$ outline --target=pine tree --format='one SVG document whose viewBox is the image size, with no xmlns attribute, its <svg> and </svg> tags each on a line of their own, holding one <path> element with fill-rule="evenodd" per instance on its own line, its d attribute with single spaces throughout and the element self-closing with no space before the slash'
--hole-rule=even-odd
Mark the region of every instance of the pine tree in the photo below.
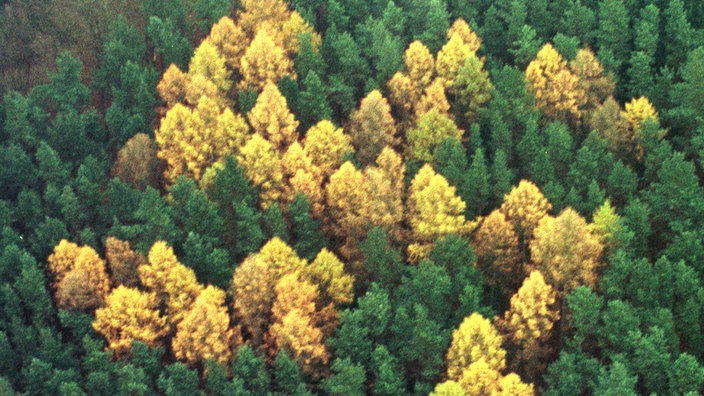
<svg viewBox="0 0 704 396">
<path fill-rule="evenodd" d="M 488 73 L 484 68 L 484 62 L 476 56 L 475 52 L 471 52 L 458 70 L 456 78 L 454 82 L 454 89 L 456 96 L 455 102 L 460 106 L 461 115 L 465 118 L 465 122 L 469 123 L 476 120 L 480 109 L 491 99 L 491 95 L 494 88 Z"/>
</svg>

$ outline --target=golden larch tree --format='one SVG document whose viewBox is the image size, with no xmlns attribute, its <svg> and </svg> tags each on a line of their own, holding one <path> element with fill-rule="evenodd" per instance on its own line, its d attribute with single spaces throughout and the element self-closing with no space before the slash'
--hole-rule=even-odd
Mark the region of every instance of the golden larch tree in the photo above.
<svg viewBox="0 0 704 396">
<path fill-rule="evenodd" d="M 473 51 L 467 57 L 458 71 L 454 84 L 455 102 L 462 110 L 464 117 L 471 121 L 477 118 L 479 111 L 491 98 L 494 88 L 489 77 L 489 73 L 484 69 L 484 63 Z"/>
<path fill-rule="evenodd" d="M 148 186 L 155 188 L 159 188 L 161 177 L 163 172 L 162 161 L 157 158 L 158 146 L 154 140 L 144 133 L 137 133 L 129 139 L 119 151 L 111 171 L 112 176 L 142 191 Z"/>
<path fill-rule="evenodd" d="M 289 273 L 298 274 L 307 264 L 306 260 L 299 257 L 295 251 L 287 244 L 278 237 L 274 237 L 261 248 L 257 254 L 257 260 L 268 267 L 269 273 L 274 281 Z"/>
<path fill-rule="evenodd" d="M 289 56 L 293 56 L 299 52 L 300 46 L 300 40 L 301 34 L 308 34 L 311 36 L 313 46 L 317 48 L 321 42 L 321 37 L 315 31 L 311 25 L 309 25 L 297 11 L 292 11 L 287 19 L 281 27 L 282 43 L 284 48 Z"/>
<path fill-rule="evenodd" d="M 626 129 L 625 134 L 628 143 L 628 147 L 637 160 L 643 157 L 643 149 L 640 132 L 645 122 L 652 122 L 659 126 L 658 114 L 654 107 L 647 97 L 638 97 L 625 104 L 625 110 L 620 114 L 625 123 L 624 125 Z M 664 137 L 660 134 L 659 138 Z"/>
<path fill-rule="evenodd" d="M 405 185 L 404 181 L 405 167 L 402 157 L 391 148 L 386 146 L 377 157 L 376 166 L 368 166 L 364 171 L 365 185 L 364 189 L 369 194 L 367 204 L 362 207 L 362 215 L 371 226 L 381 227 L 393 240 L 401 242 L 402 238 L 402 224 L 404 216 L 404 209 L 403 200 L 405 193 Z"/>
<path fill-rule="evenodd" d="M 240 4 L 244 10 L 238 12 L 238 21 L 246 33 L 252 38 L 262 25 L 271 26 L 283 26 L 290 14 L 287 3 L 281 0 L 242 0 Z"/>
<path fill-rule="evenodd" d="M 138 269 L 141 282 L 147 289 L 155 293 L 159 304 L 164 304 L 166 317 L 171 331 L 182 321 L 203 288 L 197 281 L 194 271 L 179 262 L 171 247 L 163 241 L 156 241 L 148 253 L 148 265 L 141 265 Z"/>
<path fill-rule="evenodd" d="M 260 134 L 271 142 L 279 151 L 284 152 L 288 146 L 298 138 L 297 128 L 299 124 L 295 117 L 288 107 L 286 99 L 273 82 L 269 81 L 264 87 L 262 92 L 258 97 L 255 105 L 248 114 L 247 117 L 255 132 Z"/>
<path fill-rule="evenodd" d="M 585 95 L 583 106 L 583 110 L 592 110 L 596 108 L 608 98 L 614 94 L 615 86 L 615 81 L 611 75 L 605 75 L 603 68 L 594 54 L 589 48 L 582 48 L 577 53 L 574 59 L 569 62 L 569 68 L 578 78 L 580 88 Z"/>
<path fill-rule="evenodd" d="M 305 151 L 309 156 L 313 162 L 321 171 L 323 176 L 326 178 L 333 174 L 342 164 L 344 157 L 354 152 L 351 142 L 351 137 L 343 132 L 342 128 L 338 128 L 331 122 L 327 120 L 322 120 L 310 128 L 305 135 L 303 146 Z"/>
<path fill-rule="evenodd" d="M 290 58 L 286 55 L 284 48 L 273 40 L 268 29 L 262 28 L 257 31 L 254 38 L 240 60 L 240 72 L 242 79 L 239 84 L 240 88 L 245 89 L 253 89 L 259 92 L 269 83 L 276 84 L 286 75 L 293 76 L 293 63 Z"/>
<path fill-rule="evenodd" d="M 290 145 L 282 159 L 282 165 L 284 169 L 284 174 L 287 184 L 284 193 L 284 202 L 288 204 L 292 202 L 297 192 L 302 192 L 307 196 L 310 203 L 312 212 L 317 216 L 321 215 L 323 208 L 323 177 L 322 172 L 319 167 L 314 164 L 311 158 L 300 144 L 297 141 Z"/>
<path fill-rule="evenodd" d="M 585 94 L 580 85 L 579 78 L 567 67 L 567 63 L 551 44 L 547 43 L 538 53 L 536 57 L 528 66 L 525 72 L 529 90 L 534 93 L 536 100 L 536 105 L 548 117 L 552 119 L 580 121 L 581 113 L 580 108 L 586 101 Z"/>
<path fill-rule="evenodd" d="M 275 147 L 269 141 L 265 139 L 259 134 L 255 133 L 240 150 L 240 152 L 237 158 L 238 162 L 243 168 L 245 173 L 254 186 L 260 188 L 260 199 L 262 207 L 266 208 L 279 199 L 284 190 L 283 169 L 280 158 Z"/>
<path fill-rule="evenodd" d="M 431 110 L 435 109 L 442 114 L 449 114 L 450 106 L 445 93 L 445 87 L 442 79 L 436 78 L 425 88 L 422 95 L 414 107 L 415 116 L 420 117 Z"/>
<path fill-rule="evenodd" d="M 345 272 L 344 265 L 336 255 L 325 248 L 323 248 L 317 255 L 313 262 L 303 268 L 300 275 L 302 279 L 312 284 L 317 285 L 323 298 L 323 305 L 331 302 L 336 305 L 351 304 L 354 296 L 353 291 L 354 277 Z"/>
<path fill-rule="evenodd" d="M 505 312 L 504 317 L 496 321 L 496 326 L 504 336 L 512 355 L 510 362 L 510 368 L 514 371 L 520 373 L 522 377 L 533 381 L 537 380 L 543 373 L 550 353 L 549 340 L 553 326 L 559 318 L 559 312 L 555 309 L 556 295 L 551 286 L 547 284 L 539 271 L 533 271 L 525 281 L 516 294 L 511 297 L 509 310 Z"/>
<path fill-rule="evenodd" d="M 54 248 L 52 254 L 47 258 L 48 268 L 52 276 L 52 287 L 55 289 L 67 273 L 73 268 L 75 261 L 81 250 L 81 248 L 76 244 L 65 239 L 62 239 Z"/>
<path fill-rule="evenodd" d="M 535 395 L 534 385 L 531 383 L 524 383 L 518 375 L 514 373 L 509 373 L 509 374 L 501 378 L 499 385 L 499 390 L 494 396 L 531 396 Z"/>
<path fill-rule="evenodd" d="M 547 282 L 555 288 L 559 295 L 563 296 L 581 285 L 592 286 L 596 283 L 596 273 L 603 247 L 596 236 L 592 234 L 586 220 L 571 208 L 567 208 L 557 217 L 547 216 L 542 219 L 534 233 L 534 238 L 530 245 L 531 257 L 537 268 L 544 276 Z"/>
<path fill-rule="evenodd" d="M 225 293 L 213 286 L 209 286 L 202 291 L 177 327 L 176 334 L 172 341 L 172 349 L 176 358 L 193 365 L 204 362 L 209 359 L 213 359 L 226 366 L 232 359 L 233 352 L 242 342 L 239 326 L 230 328 L 230 320 L 225 303 Z"/>
<path fill-rule="evenodd" d="M 120 240 L 111 236 L 107 236 L 105 244 L 105 254 L 112 276 L 112 282 L 114 286 L 123 285 L 127 287 L 136 287 L 139 283 L 139 275 L 138 270 L 139 266 L 146 264 L 148 260 L 142 254 L 132 250 L 129 242 Z"/>
<path fill-rule="evenodd" d="M 414 127 L 408 129 L 406 133 L 406 139 L 407 141 L 405 153 L 407 159 L 414 159 L 419 161 L 428 162 L 432 161 L 434 151 L 436 146 L 443 140 L 449 138 L 461 139 L 463 132 L 447 114 L 443 114 L 438 108 L 432 108 L 417 119 Z"/>
<path fill-rule="evenodd" d="M 503 202 L 500 208 L 508 221 L 512 223 L 519 237 L 519 241 L 523 243 L 527 243 L 533 235 L 533 232 L 542 218 L 545 217 L 552 208 L 551 204 L 544 196 L 537 186 L 531 182 L 526 180 L 521 180 L 518 185 L 505 195 Z"/>
<path fill-rule="evenodd" d="M 281 278 L 275 286 L 276 298 L 272 311 L 275 321 L 270 327 L 269 334 L 274 345 L 274 351 L 285 349 L 297 363 L 304 373 L 317 378 L 321 374 L 320 367 L 327 363 L 328 355 L 325 345 L 323 332 L 315 322 L 313 315 L 315 308 L 315 302 L 318 292 L 317 287 L 299 279 L 295 274 L 290 274 Z"/>
<path fill-rule="evenodd" d="M 514 293 L 520 285 L 521 280 L 525 277 L 519 250 L 519 240 L 512 224 L 508 221 L 503 213 L 497 209 L 493 211 L 483 219 L 472 237 L 472 245 L 477 258 L 477 265 L 487 278 L 487 283 L 499 287 L 507 297 Z"/>
<path fill-rule="evenodd" d="M 506 352 L 502 347 L 502 337 L 488 319 L 475 312 L 463 320 L 458 329 L 453 330 L 451 344 L 448 350 L 446 359 L 448 379 L 458 381 L 462 376 L 464 371 L 474 363 L 482 361 L 486 364 L 487 368 L 499 372 L 506 367 Z"/>
<path fill-rule="evenodd" d="M 225 97 L 232 84 L 230 77 L 230 73 L 226 67 L 226 60 L 218 51 L 217 47 L 212 44 L 209 40 L 204 40 L 196 49 L 193 56 L 190 61 L 189 66 L 189 76 L 201 75 L 213 83 L 218 89 L 220 95 Z"/>
<path fill-rule="evenodd" d="M 162 339 L 167 333 L 166 319 L 160 315 L 158 299 L 155 294 L 141 291 L 135 288 L 130 288 L 120 285 L 107 296 L 105 306 L 96 310 L 92 327 L 106 338 L 110 348 L 114 350 L 118 356 L 126 355 L 131 348 L 134 341 L 139 341 L 150 347 L 156 347 L 162 344 Z"/>
<path fill-rule="evenodd" d="M 70 310 L 91 310 L 103 305 L 110 288 L 110 281 L 105 268 L 105 262 L 91 246 L 83 246 L 79 250 L 75 260 L 69 270 L 57 285 L 57 288 L 55 296 L 57 304 L 60 308 Z"/>
<path fill-rule="evenodd" d="M 262 345 L 271 314 L 271 310 L 275 297 L 274 286 L 268 265 L 260 261 L 256 254 L 247 257 L 235 270 L 230 290 L 233 297 L 233 306 L 236 317 L 250 336 L 249 341 L 255 346 Z"/>
<path fill-rule="evenodd" d="M 474 52 L 478 51 L 481 45 L 481 40 L 477 33 L 473 31 L 466 21 L 462 18 L 459 18 L 454 21 L 452 25 L 449 29 L 447 33 L 447 38 L 450 39 L 454 35 L 458 35 L 466 45 L 468 45 L 470 50 Z"/>
<path fill-rule="evenodd" d="M 392 146 L 397 143 L 396 133 L 397 131 L 395 123 L 390 111 L 390 107 L 387 101 L 378 90 L 373 90 L 362 100 L 358 109 L 354 111 L 350 117 L 349 132 L 353 144 L 355 148 L 358 160 L 364 164 L 368 164 L 374 161 L 381 151 L 386 146 Z"/>
<path fill-rule="evenodd" d="M 454 93 L 455 80 L 457 76 L 457 73 L 462 66 L 469 55 L 474 52 L 470 45 L 466 44 L 460 35 L 456 33 L 451 35 L 447 43 L 441 49 L 438 53 L 436 63 L 436 72 L 439 77 L 443 79 L 446 88 L 450 93 Z"/>
<path fill-rule="evenodd" d="M 166 70 L 157 86 L 157 91 L 159 95 L 167 104 L 167 108 L 171 108 L 178 103 L 185 104 L 187 92 L 190 84 L 188 75 L 182 71 L 175 64 L 171 64 Z"/>
<path fill-rule="evenodd" d="M 404 53 L 404 63 L 406 70 L 408 76 L 412 82 L 415 90 L 418 93 L 422 92 L 434 79 L 435 71 L 435 60 L 429 49 L 420 41 L 416 40 L 411 43 Z"/>
<path fill-rule="evenodd" d="M 174 183 L 179 175 L 184 175 L 199 180 L 207 168 L 218 162 L 223 162 L 227 155 L 237 151 L 249 135 L 248 126 L 241 115 L 236 115 L 228 108 L 221 110 L 218 104 L 209 98 L 204 96 L 199 100 L 197 108 L 192 110 L 178 103 L 168 111 L 155 135 L 156 141 L 159 146 L 158 157 L 164 160 L 168 166 L 163 175 L 169 183 Z"/>
<path fill-rule="evenodd" d="M 418 91 L 414 83 L 406 73 L 396 72 L 388 82 L 389 99 L 394 109 L 395 114 L 399 117 L 401 125 L 400 129 L 404 129 L 404 124 L 415 114 L 414 109 L 415 105 L 420 99 L 423 91 Z"/>
<path fill-rule="evenodd" d="M 469 231 L 469 227 L 465 220 L 464 213 L 466 205 L 456 194 L 455 187 L 451 186 L 443 176 L 436 173 L 429 164 L 425 164 L 418 172 L 411 182 L 407 204 L 408 221 L 411 229 L 411 243 L 408 248 L 409 259 L 413 262 L 417 262 L 428 254 L 432 248 L 433 244 L 438 238 L 450 234 L 465 234 Z"/>
<path fill-rule="evenodd" d="M 240 60 L 246 50 L 248 41 L 245 33 L 241 27 L 237 24 L 228 16 L 223 16 L 220 20 L 211 27 L 211 31 L 205 40 L 215 47 L 225 60 L 225 64 L 230 71 L 238 70 L 240 65 Z"/>
</svg>

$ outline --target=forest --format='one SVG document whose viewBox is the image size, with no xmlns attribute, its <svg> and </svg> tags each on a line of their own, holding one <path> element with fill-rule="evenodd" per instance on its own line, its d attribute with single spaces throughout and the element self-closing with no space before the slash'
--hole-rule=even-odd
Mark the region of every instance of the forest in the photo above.
<svg viewBox="0 0 704 396">
<path fill-rule="evenodd" d="M 423 395 L 446 396 L 477 395 L 696 395 L 704 393 L 704 2 L 695 0 L 279 0 L 0 0 L 0 395 L 254 395 Z"/>
</svg>

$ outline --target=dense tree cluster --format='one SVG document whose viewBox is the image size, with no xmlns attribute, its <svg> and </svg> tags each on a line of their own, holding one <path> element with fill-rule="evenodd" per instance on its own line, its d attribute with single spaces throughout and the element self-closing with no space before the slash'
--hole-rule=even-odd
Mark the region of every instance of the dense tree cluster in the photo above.
<svg viewBox="0 0 704 396">
<path fill-rule="evenodd" d="M 704 3 L 700 1 L 546 0 L 501 2 L 420 0 L 226 0 L 70 1 L 4 0 L 0 14 L 0 394 L 55 395 L 571 395 L 700 394 L 704 392 Z"/>
</svg>

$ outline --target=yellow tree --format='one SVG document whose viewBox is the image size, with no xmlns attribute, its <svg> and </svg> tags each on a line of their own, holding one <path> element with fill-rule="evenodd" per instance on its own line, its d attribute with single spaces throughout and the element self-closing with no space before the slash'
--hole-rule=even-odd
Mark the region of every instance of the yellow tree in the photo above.
<svg viewBox="0 0 704 396">
<path fill-rule="evenodd" d="M 217 103 L 205 96 L 199 100 L 197 108 L 191 110 L 181 104 L 177 104 L 168 111 L 155 135 L 156 141 L 159 146 L 158 157 L 166 161 L 167 165 L 164 176 L 170 183 L 174 183 L 178 176 L 186 175 L 199 181 L 205 170 L 217 162 L 222 162 L 229 153 L 236 152 L 246 139 L 249 134 L 247 124 L 240 115 L 236 115 L 228 108 L 221 110 Z"/>
<path fill-rule="evenodd" d="M 275 237 L 270 240 L 261 248 L 257 254 L 257 260 L 268 267 L 268 271 L 273 280 L 276 281 L 284 275 L 290 273 L 299 274 L 301 270 L 305 267 L 307 263 L 305 259 L 301 259 L 294 250 L 278 237 Z"/>
<path fill-rule="evenodd" d="M 187 74 L 188 82 L 185 97 L 185 104 L 192 108 L 197 106 L 202 96 L 209 98 L 221 108 L 231 107 L 231 103 L 214 82 L 204 75 L 200 74 Z"/>
<path fill-rule="evenodd" d="M 445 88 L 442 79 L 437 78 L 424 89 L 423 94 L 415 105 L 414 110 L 416 117 L 420 117 L 426 113 L 434 109 L 442 114 L 449 114 L 450 106 L 445 93 Z"/>
<path fill-rule="evenodd" d="M 139 278 L 138 267 L 147 263 L 146 257 L 139 253 L 132 250 L 130 246 L 129 242 L 123 241 L 111 236 L 107 236 L 105 244 L 106 251 L 105 253 L 112 277 L 113 286 L 123 285 L 129 287 L 136 287 L 139 283 Z"/>
<path fill-rule="evenodd" d="M 161 344 L 161 340 L 167 333 L 166 318 L 160 316 L 158 299 L 154 293 L 143 292 L 135 288 L 130 288 L 120 285 L 107 296 L 105 306 L 96 310 L 95 319 L 92 324 L 93 328 L 107 339 L 109 346 L 120 356 L 128 353 L 131 348 L 133 341 L 140 341 L 151 347 L 156 347 Z"/>
<path fill-rule="evenodd" d="M 287 75 L 293 76 L 293 63 L 286 55 L 284 48 L 279 44 L 275 43 L 270 34 L 269 30 L 265 28 L 261 28 L 257 32 L 254 38 L 240 60 L 240 72 L 242 79 L 240 82 L 240 88 L 246 89 L 250 88 L 260 92 L 268 82 L 275 84 L 282 78 Z"/>
<path fill-rule="evenodd" d="M 172 249 L 164 241 L 157 241 L 152 247 L 148 255 L 149 264 L 140 266 L 138 269 L 141 282 L 146 288 L 155 293 L 159 304 L 163 304 L 170 330 L 174 330 L 188 312 L 203 288 L 197 281 L 194 271 L 179 262 Z"/>
<path fill-rule="evenodd" d="M 195 51 L 193 56 L 189 64 L 189 76 L 201 75 L 214 84 L 218 89 L 220 95 L 225 97 L 232 84 L 230 77 L 230 73 L 226 67 L 226 59 L 219 53 L 217 48 L 209 40 L 204 40 Z"/>
<path fill-rule="evenodd" d="M 438 175 L 429 164 L 425 164 L 418 172 L 411 182 L 407 204 L 408 220 L 411 230 L 411 243 L 408 248 L 409 259 L 413 262 L 417 262 L 429 253 L 435 240 L 448 234 L 464 234 L 470 230 L 464 217 L 465 203 L 456 194 L 455 190 L 442 175 Z"/>
<path fill-rule="evenodd" d="M 190 82 L 187 74 L 182 71 L 175 64 L 171 64 L 164 73 L 160 81 L 157 86 L 157 91 L 162 99 L 166 102 L 167 108 L 171 108 L 178 103 L 185 104 L 186 102 L 186 96 Z"/>
<path fill-rule="evenodd" d="M 258 259 L 257 255 L 250 255 L 237 267 L 234 273 L 230 292 L 233 297 L 233 306 L 236 316 L 250 336 L 250 342 L 255 346 L 261 345 L 269 322 L 273 302 L 275 298 L 274 285 L 271 276 L 269 266 Z"/>
<path fill-rule="evenodd" d="M 611 75 L 604 75 L 604 70 L 598 60 L 590 49 L 583 48 L 578 51 L 576 56 L 569 64 L 569 68 L 578 78 L 579 82 L 579 86 L 585 96 L 583 103 L 584 110 L 591 110 L 596 108 L 608 98 L 613 95 L 615 87 L 615 81 Z"/>
<path fill-rule="evenodd" d="M 389 98 L 391 103 L 394 107 L 395 114 L 399 116 L 402 127 L 399 129 L 403 129 L 403 124 L 415 114 L 414 109 L 415 105 L 420 99 L 422 91 L 417 90 L 416 86 L 406 73 L 396 72 L 392 77 L 387 84 L 389 92 Z"/>
<path fill-rule="evenodd" d="M 477 265 L 487 277 L 487 282 L 491 285 L 499 286 L 505 295 L 508 296 L 515 292 L 520 285 L 521 279 L 525 277 L 519 250 L 519 241 L 512 225 L 501 211 L 495 210 L 484 218 L 472 237 L 472 245 L 477 258 Z"/>
<path fill-rule="evenodd" d="M 304 149 L 313 162 L 321 171 L 322 175 L 326 178 L 333 174 L 343 162 L 344 157 L 354 152 L 351 142 L 350 136 L 344 133 L 342 128 L 337 128 L 329 120 L 322 120 L 308 130 L 305 136 L 303 144 Z"/>
<path fill-rule="evenodd" d="M 213 25 L 209 34 L 205 40 L 215 47 L 225 60 L 225 64 L 230 71 L 238 70 L 240 65 L 240 58 L 244 55 L 246 48 L 247 38 L 242 28 L 238 25 L 228 16 L 223 16 L 218 22 Z"/>
<path fill-rule="evenodd" d="M 275 352 L 281 349 L 286 350 L 292 358 L 301 368 L 303 372 L 314 377 L 319 377 L 321 365 L 327 364 L 328 356 L 324 341 L 324 334 L 315 322 L 313 315 L 315 311 L 315 302 L 318 292 L 317 287 L 301 280 L 294 274 L 290 274 L 283 277 L 276 283 L 275 291 L 277 296 L 272 309 L 272 313 L 275 321 L 270 327 L 269 334 L 274 345 Z"/>
<path fill-rule="evenodd" d="M 534 238 L 530 245 L 531 257 L 537 268 L 545 277 L 546 281 L 554 287 L 562 297 L 580 285 L 594 286 L 596 280 L 596 273 L 599 260 L 603 247 L 596 236 L 592 234 L 589 227 L 584 218 L 572 209 L 567 207 L 558 217 L 546 216 L 541 220 L 534 233 Z"/>
<path fill-rule="evenodd" d="M 464 319 L 458 329 L 453 330 L 451 344 L 448 350 L 446 362 L 448 379 L 458 381 L 462 377 L 463 372 L 476 362 L 483 361 L 487 368 L 499 372 L 506 367 L 506 351 L 501 347 L 502 339 L 500 335 L 488 319 L 475 312 Z"/>
<path fill-rule="evenodd" d="M 287 183 L 284 200 L 287 203 L 292 202 L 296 193 L 300 191 L 304 193 L 308 198 L 312 208 L 312 212 L 319 216 L 322 212 L 323 208 L 322 202 L 323 198 L 323 178 L 322 171 L 313 163 L 312 159 L 298 142 L 294 142 L 289 147 L 282 159 L 282 164 Z"/>
<path fill-rule="evenodd" d="M 490 80 L 488 72 L 484 68 L 484 62 L 476 56 L 475 52 L 471 52 L 467 57 L 457 72 L 454 84 L 454 92 L 456 96 L 455 100 L 465 117 L 469 120 L 475 120 L 481 107 L 491 99 L 492 92 L 494 88 Z"/>
<path fill-rule="evenodd" d="M 351 162 L 345 162 L 331 177 L 325 189 L 327 206 L 330 218 L 327 219 L 327 227 L 329 233 L 343 242 L 340 252 L 345 259 L 350 260 L 356 257 L 358 253 L 357 245 L 365 236 L 370 227 L 364 216 L 364 206 L 368 204 L 369 195 L 366 190 L 367 185 L 363 173 L 355 168 Z"/>
<path fill-rule="evenodd" d="M 628 154 L 632 151 L 634 137 L 629 135 L 629 131 L 628 124 L 624 118 L 619 104 L 613 97 L 609 97 L 599 106 L 589 113 L 587 120 L 587 125 L 590 130 L 596 130 L 602 138 L 607 141 L 611 150 L 616 153 Z"/>
<path fill-rule="evenodd" d="M 535 395 L 534 385 L 530 383 L 526 384 L 521 379 L 517 374 L 513 373 L 509 373 L 509 374 L 501 378 L 499 385 L 499 390 L 494 396 L 531 396 Z"/>
<path fill-rule="evenodd" d="M 162 169 L 161 170 L 162 163 L 157 157 L 158 145 L 146 133 L 137 133 L 129 139 L 119 151 L 111 171 L 112 176 L 142 191 L 148 186 L 158 188 L 160 184 Z"/>
<path fill-rule="evenodd" d="M 383 229 L 390 237 L 399 242 L 402 240 L 402 225 L 404 214 L 403 200 L 405 187 L 404 181 L 405 169 L 401 156 L 389 147 L 384 147 L 376 160 L 376 166 L 368 166 L 364 171 L 365 186 L 363 190 L 367 192 L 368 196 L 366 203 L 362 208 L 362 215 L 370 226 L 377 226 Z"/>
<path fill-rule="evenodd" d="M 427 162 L 432 161 L 433 153 L 435 148 L 443 139 L 450 138 L 460 139 L 463 135 L 463 131 L 459 129 L 452 119 L 441 112 L 437 108 L 433 108 L 418 118 L 414 127 L 407 130 L 406 137 L 407 142 L 406 147 L 406 158 Z"/>
<path fill-rule="evenodd" d="M 417 94 L 421 93 L 434 79 L 435 71 L 435 60 L 429 49 L 420 41 L 416 40 L 411 43 L 404 53 L 404 62 L 407 74 L 413 84 L 414 89 Z M 413 98 L 405 98 L 408 100 Z"/>
<path fill-rule="evenodd" d="M 608 198 L 600 207 L 596 209 L 592 216 L 593 220 L 590 225 L 590 229 L 593 235 L 597 237 L 599 241 L 604 247 L 604 252 L 607 256 L 616 251 L 620 246 L 620 242 L 619 237 L 623 228 L 623 223 L 621 217 L 617 214 L 615 210 L 611 205 Z"/>
<path fill-rule="evenodd" d="M 553 206 L 550 203 L 532 182 L 525 180 L 521 180 L 518 186 L 514 187 L 505 197 L 500 209 L 506 217 L 507 220 L 512 223 L 519 237 L 519 241 L 524 245 L 532 237 L 533 231 L 537 226 L 541 219 L 546 216 Z"/>
<path fill-rule="evenodd" d="M 526 76 L 529 90 L 534 93 L 536 100 L 536 106 L 541 109 L 547 117 L 554 119 L 579 121 L 581 114 L 580 108 L 586 101 L 584 91 L 580 88 L 579 78 L 568 69 L 566 62 L 550 43 L 547 43 L 538 53 L 535 59 L 531 61 L 526 70 Z"/>
<path fill-rule="evenodd" d="M 240 150 L 238 157 L 237 155 L 238 162 L 243 168 L 248 178 L 252 184 L 260 189 L 261 204 L 263 208 L 267 208 L 271 204 L 277 201 L 281 195 L 284 188 L 283 175 L 283 168 L 280 159 L 274 146 L 259 134 L 255 133 Z"/>
<path fill-rule="evenodd" d="M 451 35 L 448 42 L 444 45 L 438 53 L 436 63 L 436 72 L 439 77 L 443 79 L 446 88 L 450 93 L 454 93 L 455 80 L 460 69 L 469 55 L 474 52 L 470 46 L 466 44 L 460 35 L 456 33 Z"/>
<path fill-rule="evenodd" d="M 110 281 L 105 269 L 105 262 L 91 246 L 83 246 L 79 250 L 74 262 L 69 271 L 65 274 L 57 285 L 57 289 L 55 295 L 57 304 L 61 309 L 76 310 L 91 310 L 103 305 L 110 288 Z"/>
<path fill-rule="evenodd" d="M 447 33 L 447 38 L 451 39 L 453 35 L 458 35 L 466 45 L 468 45 L 470 50 L 473 52 L 477 52 L 481 45 L 481 40 L 474 30 L 473 32 L 467 22 L 462 18 L 457 18 L 453 23 Z"/>
<path fill-rule="evenodd" d="M 481 359 L 472 363 L 466 368 L 462 372 L 461 376 L 457 380 L 460 385 L 468 395 L 473 396 L 492 395 L 497 394 L 500 388 L 501 374 L 497 369 L 490 367 L 485 360 Z"/>
<path fill-rule="evenodd" d="M 284 152 L 288 146 L 298 138 L 297 129 L 299 123 L 289 109 L 287 103 L 286 98 L 281 94 L 274 82 L 268 81 L 265 85 L 262 92 L 258 97 L 255 105 L 247 116 L 250 123 L 255 131 L 265 138 L 269 140 L 279 151 Z"/>
<path fill-rule="evenodd" d="M 354 277 L 346 273 L 344 269 L 344 265 L 336 255 L 325 248 L 323 248 L 317 255 L 314 261 L 303 268 L 300 275 L 302 279 L 314 285 L 317 285 L 322 295 L 322 306 L 331 302 L 338 306 L 352 303 L 354 295 L 353 291 Z"/>
<path fill-rule="evenodd" d="M 640 159 L 643 155 L 643 149 L 640 132 L 645 122 L 652 122 L 659 126 L 659 121 L 657 112 L 647 97 L 633 98 L 630 102 L 625 104 L 625 110 L 621 114 L 625 122 L 627 142 L 629 151 L 634 155 L 636 159 Z M 662 132 L 660 132 L 658 138 L 663 138 Z"/>
<path fill-rule="evenodd" d="M 309 34 L 312 39 L 312 43 L 315 47 L 319 46 L 321 39 L 320 35 L 317 34 L 311 25 L 309 25 L 297 11 L 292 11 L 286 21 L 281 26 L 282 44 L 289 56 L 297 54 L 300 48 L 300 38 L 301 34 Z"/>
<path fill-rule="evenodd" d="M 350 117 L 349 132 L 353 144 L 356 149 L 357 158 L 364 164 L 371 163 L 379 154 L 385 146 L 392 146 L 397 143 L 395 122 L 390 112 L 390 107 L 387 101 L 377 89 L 371 92 L 361 101 L 359 109 L 353 112 Z"/>
<path fill-rule="evenodd" d="M 238 20 L 244 31 L 252 38 L 257 31 L 262 25 L 271 26 L 282 26 L 290 16 L 290 12 L 286 3 L 281 0 L 241 0 L 240 4 L 244 10 L 238 13 Z"/>
<path fill-rule="evenodd" d="M 554 307 L 556 297 L 552 287 L 546 283 L 540 271 L 533 271 L 529 276 L 515 295 L 511 297 L 509 310 L 505 312 L 504 317 L 496 322 L 498 328 L 504 336 L 512 355 L 509 368 L 520 373 L 523 378 L 535 381 L 542 375 L 550 350 L 548 342 L 554 324 L 559 318 L 559 313 Z"/>
<path fill-rule="evenodd" d="M 204 362 L 209 359 L 213 359 L 225 365 L 231 361 L 234 349 L 242 343 L 239 327 L 230 328 L 230 320 L 225 303 L 225 293 L 213 286 L 208 286 L 199 295 L 184 318 L 178 325 L 176 334 L 172 341 L 172 348 L 177 359 L 181 359 L 192 365 Z"/>
<path fill-rule="evenodd" d="M 430 396 L 465 396 L 466 394 L 463 387 L 457 382 L 452 380 L 448 380 L 441 383 L 438 383 L 434 390 L 430 394 Z"/>
<path fill-rule="evenodd" d="M 55 289 L 67 273 L 73 268 L 75 261 L 81 250 L 81 248 L 75 243 L 62 239 L 54 248 L 53 253 L 47 258 L 48 268 L 52 276 L 52 287 Z"/>
</svg>

